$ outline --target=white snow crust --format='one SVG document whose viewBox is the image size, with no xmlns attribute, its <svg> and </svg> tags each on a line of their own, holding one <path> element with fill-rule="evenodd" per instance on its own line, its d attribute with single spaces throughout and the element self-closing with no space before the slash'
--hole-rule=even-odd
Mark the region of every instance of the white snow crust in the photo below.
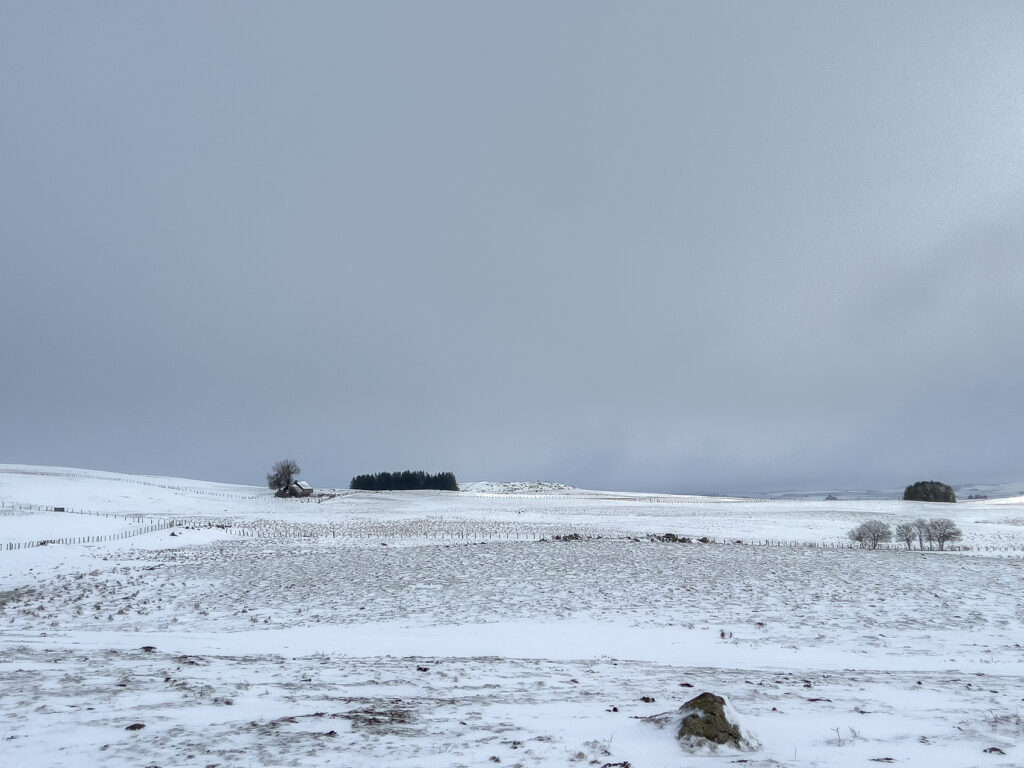
<svg viewBox="0 0 1024 768">
<path fill-rule="evenodd" d="M 726 697 L 760 749 L 742 754 L 747 766 L 847 766 L 851 765 L 1014 766 L 1024 765 L 1024 503 L 1018 498 L 941 505 L 885 500 L 748 500 L 589 491 L 554 485 L 479 483 L 461 492 L 332 492 L 328 497 L 276 500 L 265 488 L 72 469 L 0 465 L 0 765 L 23 766 L 598 766 L 628 762 L 633 768 L 734 763 L 737 752 L 689 757 L 669 733 L 639 719 L 677 707 L 704 689 Z M 871 517 L 894 522 L 921 517 L 952 517 L 964 531 L 963 551 L 850 550 L 844 532 Z M 665 532 L 692 539 L 689 544 L 654 539 Z"/>
</svg>

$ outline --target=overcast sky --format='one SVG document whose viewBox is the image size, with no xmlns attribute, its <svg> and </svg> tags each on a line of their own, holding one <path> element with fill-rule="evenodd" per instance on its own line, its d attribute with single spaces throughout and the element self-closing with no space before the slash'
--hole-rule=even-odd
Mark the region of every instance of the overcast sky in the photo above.
<svg viewBox="0 0 1024 768">
<path fill-rule="evenodd" d="M 697 491 L 900 487 L 916 480 L 1001 481 L 1023 479 L 1024 300 L 1024 6 L 1015 2 L 713 2 L 93 3 L 0 1 L 0 354 L 0 462 L 73 466 L 261 484 L 273 461 L 293 456 L 314 486 L 346 485 L 354 474 L 407 468 L 454 472 L 460 480 L 553 480 L 591 488 Z"/>
</svg>

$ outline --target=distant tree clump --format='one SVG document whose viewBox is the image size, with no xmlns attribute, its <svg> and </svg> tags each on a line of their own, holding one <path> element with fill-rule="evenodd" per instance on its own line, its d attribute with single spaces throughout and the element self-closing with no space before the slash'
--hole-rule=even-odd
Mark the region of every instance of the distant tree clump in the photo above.
<svg viewBox="0 0 1024 768">
<path fill-rule="evenodd" d="M 351 481 L 349 489 L 378 491 L 387 490 L 433 490 L 458 491 L 459 487 L 455 475 L 449 471 L 432 475 L 422 471 L 406 471 L 400 472 L 382 472 L 371 475 L 367 474 L 355 476 Z"/>
<path fill-rule="evenodd" d="M 876 549 L 882 543 L 890 542 L 893 536 L 890 526 L 885 522 L 878 520 L 868 520 L 850 531 L 846 534 L 850 540 L 865 548 Z"/>
<path fill-rule="evenodd" d="M 911 501 L 942 502 L 955 503 L 956 499 L 954 491 L 951 486 L 935 481 L 921 481 L 906 487 L 903 499 Z"/>
<path fill-rule="evenodd" d="M 298 464 L 293 459 L 284 459 L 274 464 L 271 471 L 267 476 L 268 487 L 272 490 L 278 491 L 288 489 L 294 481 L 294 476 L 300 474 L 301 470 Z"/>
</svg>

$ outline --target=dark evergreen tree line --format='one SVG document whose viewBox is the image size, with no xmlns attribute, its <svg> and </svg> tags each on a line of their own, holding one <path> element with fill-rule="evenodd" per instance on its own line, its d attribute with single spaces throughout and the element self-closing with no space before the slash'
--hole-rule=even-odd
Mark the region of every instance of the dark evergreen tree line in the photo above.
<svg viewBox="0 0 1024 768">
<path fill-rule="evenodd" d="M 952 487 L 943 483 L 935 481 L 921 481 L 909 486 L 905 489 L 904 500 L 956 503 L 955 493 Z"/>
<path fill-rule="evenodd" d="M 385 490 L 422 490 L 426 489 L 452 491 L 458 491 L 459 487 L 455 475 L 449 471 L 432 475 L 422 471 L 411 471 L 407 470 L 402 472 L 382 472 L 371 475 L 367 474 L 355 476 L 351 481 L 349 489 L 378 491 Z"/>
</svg>

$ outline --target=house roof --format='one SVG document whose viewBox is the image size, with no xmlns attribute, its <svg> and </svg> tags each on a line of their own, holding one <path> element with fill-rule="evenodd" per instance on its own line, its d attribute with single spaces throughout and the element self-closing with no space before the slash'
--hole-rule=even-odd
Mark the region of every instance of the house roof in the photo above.
<svg viewBox="0 0 1024 768">
<path fill-rule="evenodd" d="M 313 490 L 312 486 L 307 482 L 303 480 L 299 480 L 293 483 L 303 490 Z"/>
</svg>

